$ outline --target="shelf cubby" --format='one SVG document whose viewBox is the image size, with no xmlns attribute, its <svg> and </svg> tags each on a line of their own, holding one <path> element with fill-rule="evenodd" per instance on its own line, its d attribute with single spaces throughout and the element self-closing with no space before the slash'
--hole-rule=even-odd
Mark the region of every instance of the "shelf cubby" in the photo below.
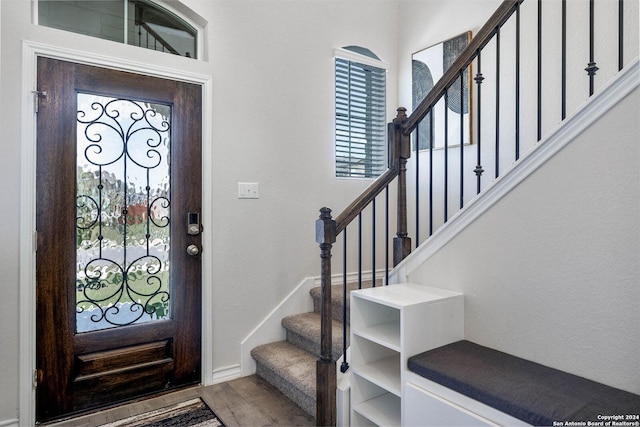
<svg viewBox="0 0 640 427">
<path fill-rule="evenodd" d="M 463 338 L 463 297 L 460 293 L 408 283 L 359 290 L 351 292 L 351 424 L 355 426 L 367 425 L 384 426 L 397 426 L 402 424 L 403 372 L 406 368 L 407 359 L 413 355 Z"/>
</svg>

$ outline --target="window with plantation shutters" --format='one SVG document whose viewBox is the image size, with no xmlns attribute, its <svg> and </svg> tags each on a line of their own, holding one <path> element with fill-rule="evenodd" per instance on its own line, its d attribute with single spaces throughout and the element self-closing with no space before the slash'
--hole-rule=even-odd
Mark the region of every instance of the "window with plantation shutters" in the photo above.
<svg viewBox="0 0 640 427">
<path fill-rule="evenodd" d="M 336 177 L 349 177 L 372 178 L 378 177 L 387 169 L 386 146 L 386 69 L 369 64 L 371 60 L 361 62 L 336 56 L 335 61 L 335 102 Z"/>
</svg>

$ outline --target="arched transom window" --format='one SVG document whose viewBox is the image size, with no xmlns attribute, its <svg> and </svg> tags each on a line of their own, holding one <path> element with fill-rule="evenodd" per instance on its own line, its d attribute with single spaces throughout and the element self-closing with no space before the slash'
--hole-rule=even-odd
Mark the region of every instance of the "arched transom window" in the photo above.
<svg viewBox="0 0 640 427">
<path fill-rule="evenodd" d="M 150 1 L 144 0 L 38 0 L 38 24 L 45 26 L 100 38 L 197 59 L 198 45 L 198 30 L 176 14 Z"/>
</svg>

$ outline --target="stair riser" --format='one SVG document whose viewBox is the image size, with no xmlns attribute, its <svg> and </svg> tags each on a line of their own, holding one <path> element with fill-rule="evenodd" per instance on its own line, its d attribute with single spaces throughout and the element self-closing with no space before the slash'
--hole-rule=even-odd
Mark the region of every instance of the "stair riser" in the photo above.
<svg viewBox="0 0 640 427">
<path fill-rule="evenodd" d="M 313 354 L 319 358 L 321 349 L 320 347 L 320 343 L 311 340 L 306 337 L 300 335 L 289 330 L 287 330 L 286 335 L 287 341 Z M 334 360 L 338 360 L 342 355 L 342 336 L 338 337 L 333 337 L 333 356 Z"/>
<path fill-rule="evenodd" d="M 343 321 L 343 307 L 341 301 L 337 302 L 333 299 L 331 308 L 332 318 L 334 320 L 341 322 Z M 314 312 L 319 313 L 321 312 L 321 302 L 320 298 L 314 297 Z M 347 304 L 346 318 L 347 326 L 350 322 L 350 315 L 349 304 Z"/>
<path fill-rule="evenodd" d="M 332 285 L 332 319 L 342 322 L 344 317 L 346 317 L 346 323 L 349 324 L 350 320 L 350 304 L 349 295 L 352 290 L 358 289 L 358 283 L 349 283 L 347 286 L 348 291 L 346 295 L 346 316 L 343 316 L 343 300 L 345 299 L 344 290 L 342 285 Z M 321 287 L 315 287 L 310 292 L 314 302 L 314 311 L 319 314 L 321 310 Z M 366 280 L 361 283 L 361 288 L 370 288 L 372 284 L 371 280 Z M 376 286 L 382 286 L 382 279 L 376 279 Z"/>
<path fill-rule="evenodd" d="M 256 374 L 264 379 L 278 389 L 287 397 L 293 401 L 309 415 L 315 419 L 316 414 L 316 404 L 315 395 L 311 396 L 307 395 L 301 390 L 282 378 L 270 369 L 258 362 L 257 365 Z"/>
</svg>

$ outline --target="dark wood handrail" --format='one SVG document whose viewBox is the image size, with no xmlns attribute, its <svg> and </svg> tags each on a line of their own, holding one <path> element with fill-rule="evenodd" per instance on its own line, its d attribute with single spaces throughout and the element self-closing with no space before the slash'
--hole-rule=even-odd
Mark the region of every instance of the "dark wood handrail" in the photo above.
<svg viewBox="0 0 640 427">
<path fill-rule="evenodd" d="M 392 167 L 374 181 L 362 194 L 343 210 L 343 212 L 336 217 L 336 234 L 340 234 L 366 207 L 369 203 L 389 185 L 398 175 L 399 168 L 395 167 Z"/>
<path fill-rule="evenodd" d="M 461 72 L 474 60 L 480 50 L 489 43 L 496 32 L 513 14 L 524 0 L 504 0 L 498 8 L 486 23 L 472 39 L 465 49 L 461 52 L 449 68 L 433 87 L 427 95 L 414 110 L 402 126 L 402 133 L 405 135 L 410 135 L 444 94 L 446 90 L 458 80 Z"/>
</svg>

